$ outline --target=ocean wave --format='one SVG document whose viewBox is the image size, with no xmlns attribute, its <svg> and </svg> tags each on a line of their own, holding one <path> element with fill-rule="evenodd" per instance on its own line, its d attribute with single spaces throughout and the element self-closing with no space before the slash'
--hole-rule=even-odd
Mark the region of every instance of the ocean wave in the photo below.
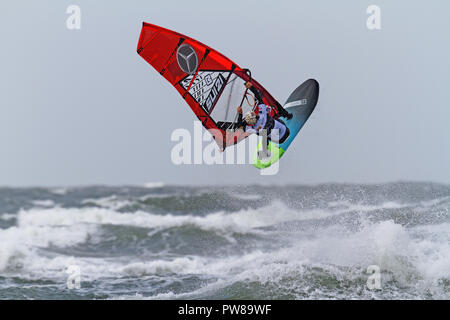
<svg viewBox="0 0 450 320">
<path fill-rule="evenodd" d="M 256 251 L 240 256 L 232 256 L 216 260 L 192 259 L 165 262 L 164 266 L 173 272 L 188 273 L 195 273 L 217 277 L 217 281 L 191 292 L 163 292 L 152 297 L 156 299 L 175 298 L 203 298 L 207 297 L 256 299 L 261 298 L 328 298 L 332 299 L 351 298 L 379 299 L 388 297 L 405 298 L 428 298 L 449 299 L 448 288 L 442 283 L 449 280 L 448 225 L 428 226 L 435 232 L 440 229 L 438 240 L 432 242 L 428 240 L 418 239 L 405 228 L 390 221 L 368 225 L 359 232 L 352 234 L 335 227 L 322 230 L 313 238 L 302 238 L 292 242 L 290 247 L 268 252 Z M 381 291 L 371 291 L 365 286 L 368 277 L 367 268 L 372 265 L 378 265 L 381 270 Z M 161 262 L 138 265 L 140 274 L 151 274 Z M 254 286 L 261 290 L 244 290 Z M 264 291 L 272 286 L 272 293 Z M 234 289 L 238 291 L 229 296 Z"/>
<path fill-rule="evenodd" d="M 52 290 L 64 290 L 68 265 L 80 266 L 83 281 L 90 284 L 76 294 L 87 297 L 94 294 L 92 290 L 100 290 L 100 295 L 107 298 L 196 299 L 307 299 L 311 298 L 332 299 L 352 298 L 359 299 L 448 299 L 450 278 L 450 199 L 446 188 L 410 185 L 407 194 L 395 195 L 392 190 L 402 189 L 403 185 L 390 185 L 381 187 L 329 186 L 283 188 L 260 192 L 250 188 L 240 195 L 235 188 L 200 188 L 162 187 L 153 191 L 143 188 L 110 188 L 106 187 L 72 188 L 63 195 L 55 195 L 45 190 L 8 190 L 1 203 L 4 212 L 0 216 L 0 269 L 3 279 L 18 279 L 31 287 L 38 281 L 49 281 L 54 284 Z M 369 290 L 366 285 L 368 275 L 367 268 L 372 265 L 380 266 L 382 290 Z M 0 278 L 0 297 L 4 286 Z M 431 194 L 422 195 L 423 190 L 430 190 Z"/>
<path fill-rule="evenodd" d="M 88 237 L 97 234 L 97 230 L 95 225 L 86 225 L 82 226 L 76 225 L 60 227 L 40 225 L 39 226 L 27 225 L 22 225 L 5 229 L 0 229 L 0 271 L 8 270 L 11 271 L 17 271 L 24 268 L 32 267 L 39 256 L 38 252 L 39 248 L 47 248 L 51 246 L 60 247 L 72 246 L 86 241 Z"/>
</svg>

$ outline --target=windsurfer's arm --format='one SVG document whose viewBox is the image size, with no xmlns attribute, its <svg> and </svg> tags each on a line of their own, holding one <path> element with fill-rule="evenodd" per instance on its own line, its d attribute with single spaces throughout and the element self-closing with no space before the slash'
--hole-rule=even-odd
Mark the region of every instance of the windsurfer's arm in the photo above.
<svg viewBox="0 0 450 320">
<path fill-rule="evenodd" d="M 239 106 L 237 109 L 238 115 L 238 119 L 236 124 L 236 128 L 241 129 L 245 131 L 245 129 L 246 125 L 247 125 L 243 119 L 242 109 L 243 108 Z"/>
<path fill-rule="evenodd" d="M 260 92 L 260 91 L 253 86 L 250 82 L 246 82 L 245 87 L 250 90 L 254 95 L 256 100 L 258 100 L 258 104 L 264 103 L 263 102 L 262 96 Z"/>
<path fill-rule="evenodd" d="M 273 111 L 269 114 L 273 117 L 278 118 L 279 115 L 283 116 L 287 116 L 289 114 L 288 113 L 282 106 L 278 101 L 275 101 L 275 105 L 274 107 L 276 108 L 275 113 Z M 256 100 L 258 100 L 258 104 L 264 103 L 263 102 L 262 96 L 260 92 L 260 91 L 253 86 L 250 82 L 246 82 L 246 86 L 254 95 Z"/>
</svg>

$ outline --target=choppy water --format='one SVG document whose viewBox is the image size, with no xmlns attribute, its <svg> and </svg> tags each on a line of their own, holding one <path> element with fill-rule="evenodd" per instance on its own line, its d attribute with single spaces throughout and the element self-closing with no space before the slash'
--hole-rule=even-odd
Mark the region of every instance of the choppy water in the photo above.
<svg viewBox="0 0 450 320">
<path fill-rule="evenodd" d="M 151 187 L 113 187 L 0 189 L 0 298 L 59 299 L 119 299 L 123 298 L 140 299 L 374 299 L 450 299 L 450 186 L 424 183 L 393 183 L 382 185 L 337 185 L 270 187 L 255 186 L 239 187 L 184 187 L 155 185 Z M 371 290 L 366 287 L 369 265 L 378 265 L 381 270 L 381 290 Z M 81 272 L 81 288 L 67 289 L 67 267 L 77 265 Z"/>
</svg>

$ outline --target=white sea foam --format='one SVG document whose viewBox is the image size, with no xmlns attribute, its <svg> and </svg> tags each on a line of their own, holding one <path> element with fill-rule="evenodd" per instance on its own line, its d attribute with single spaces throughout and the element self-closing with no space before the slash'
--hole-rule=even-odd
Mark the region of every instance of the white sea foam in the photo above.
<svg viewBox="0 0 450 320">
<path fill-rule="evenodd" d="M 242 210 L 234 213 L 218 212 L 209 214 L 205 216 L 162 214 L 154 214 L 141 211 L 130 213 L 121 213 L 105 208 L 56 208 L 23 210 L 18 213 L 18 225 L 50 226 L 69 225 L 84 223 L 121 225 L 152 228 L 165 228 L 176 227 L 186 225 L 194 225 L 204 229 L 210 229 L 240 231 L 245 232 L 257 228 L 274 225 L 286 221 L 307 219 L 330 215 L 333 213 L 316 210 L 303 212 L 289 209 L 280 202 L 275 202 L 268 206 L 258 209 L 254 209 Z"/>
<path fill-rule="evenodd" d="M 54 207 L 55 205 L 54 201 L 52 200 L 46 199 L 48 200 L 33 200 L 32 203 L 34 206 L 41 207 Z"/>
<path fill-rule="evenodd" d="M 260 200 L 264 197 L 262 195 L 256 194 L 232 194 L 233 196 L 234 197 L 241 200 L 246 200 L 253 201 Z"/>
<path fill-rule="evenodd" d="M 86 205 L 95 205 L 104 208 L 110 209 L 116 211 L 121 209 L 127 206 L 132 205 L 132 202 L 128 200 L 121 200 L 115 195 L 111 195 L 111 196 L 94 199 L 85 199 L 81 202 Z"/>
<path fill-rule="evenodd" d="M 76 244 L 85 242 L 89 236 L 97 233 L 96 225 L 76 225 L 60 227 L 56 226 L 36 225 L 29 225 L 22 222 L 17 226 L 6 229 L 0 229 L 0 271 L 10 268 L 14 269 L 18 267 L 32 268 L 39 259 L 39 255 L 36 250 L 40 248 L 45 248 L 50 246 L 61 247 L 72 246 Z M 44 268 L 45 264 L 40 267 Z"/>
<path fill-rule="evenodd" d="M 449 205 L 450 197 L 450 196 L 447 196 L 443 197 L 430 200 L 422 201 L 420 203 L 421 206 L 426 207 L 431 207 L 441 205 Z"/>
<path fill-rule="evenodd" d="M 50 192 L 56 195 L 63 195 L 67 194 L 68 190 L 68 188 L 65 188 L 61 187 L 59 188 L 55 188 L 49 189 L 49 193 Z"/>
<path fill-rule="evenodd" d="M 6 221 L 12 220 L 16 218 L 17 216 L 16 214 L 6 213 L 2 213 L 4 214 L 0 214 L 0 219 Z"/>
<path fill-rule="evenodd" d="M 162 182 L 147 182 L 146 184 L 145 182 L 143 186 L 146 188 L 160 188 L 164 187 L 164 183 Z"/>
<path fill-rule="evenodd" d="M 339 214 L 344 213 L 356 211 L 357 212 L 365 213 L 378 210 L 389 209 L 397 209 L 406 208 L 412 205 L 411 204 L 394 202 L 392 201 L 384 202 L 380 204 L 376 205 L 372 205 L 357 203 L 353 203 L 346 200 L 338 201 L 328 203 L 329 208 L 333 209 L 334 212 Z"/>
</svg>

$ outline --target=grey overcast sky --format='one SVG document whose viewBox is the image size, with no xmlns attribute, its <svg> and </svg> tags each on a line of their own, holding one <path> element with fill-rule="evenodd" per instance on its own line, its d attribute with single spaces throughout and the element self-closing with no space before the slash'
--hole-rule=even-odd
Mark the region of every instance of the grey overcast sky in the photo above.
<svg viewBox="0 0 450 320">
<path fill-rule="evenodd" d="M 350 182 L 372 183 L 402 180 L 414 180 L 450 183 L 450 89 L 450 44 L 448 40 L 450 28 L 450 0 L 414 1 L 405 0 L 317 1 L 89 1 L 20 0 L 0 2 L 1 52 L 0 59 L 0 186 L 116 184 L 138 184 L 153 181 L 175 184 L 295 183 Z M 175 128 L 186 128 L 192 131 L 195 117 L 174 88 L 135 52 L 143 20 L 190 36 L 220 51 L 243 67 L 250 68 L 254 76 L 282 103 L 296 86 L 308 78 L 316 78 L 322 87 L 317 109 L 281 161 L 279 175 L 262 177 L 251 165 L 174 166 L 169 155 L 175 143 L 169 140 Z M 366 8 L 374 3 L 381 8 L 381 31 L 368 31 Z M 81 30 L 66 29 L 67 8 L 71 3 L 81 7 Z"/>
</svg>

